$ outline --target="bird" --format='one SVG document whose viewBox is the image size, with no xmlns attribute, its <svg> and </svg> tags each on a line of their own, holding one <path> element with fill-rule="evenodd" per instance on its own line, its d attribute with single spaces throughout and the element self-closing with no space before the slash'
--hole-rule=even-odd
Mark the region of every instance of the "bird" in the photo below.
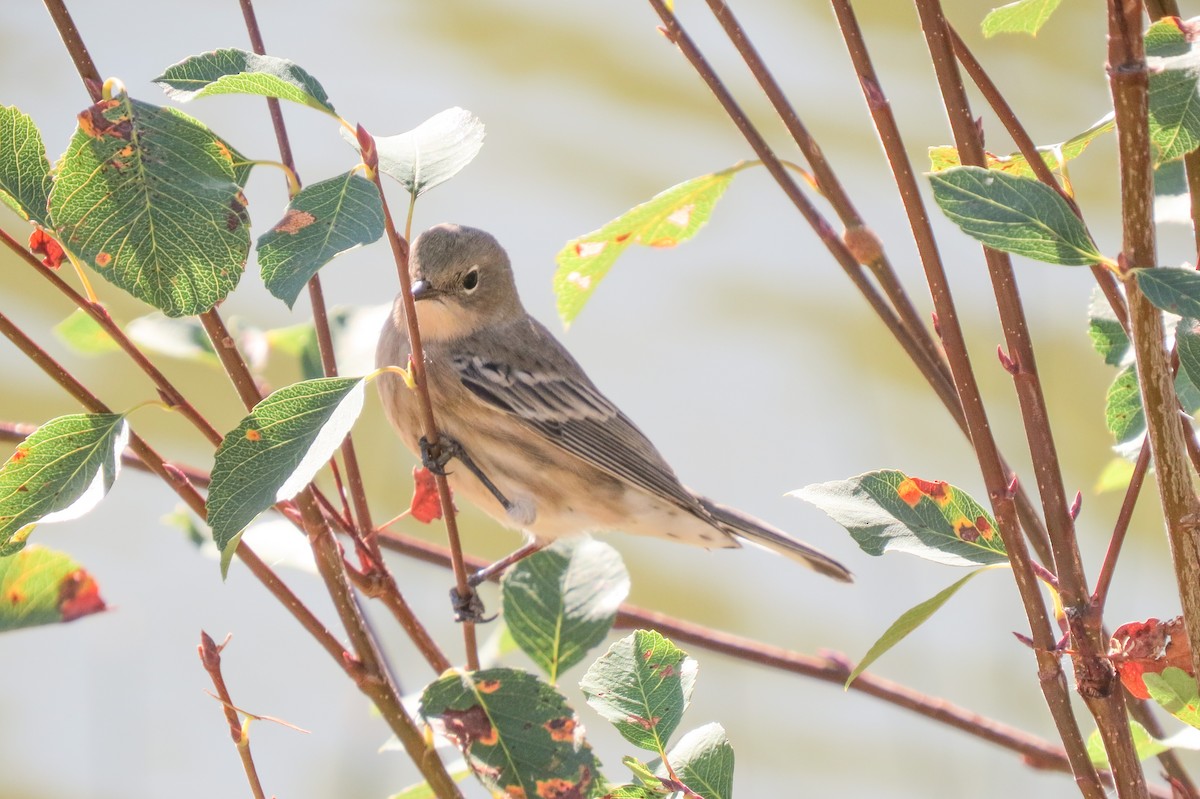
<svg viewBox="0 0 1200 799">
<path fill-rule="evenodd" d="M 441 459 L 431 464 L 429 442 L 424 440 L 417 396 L 401 376 L 385 370 L 376 381 L 386 415 L 405 445 L 436 471 L 454 456 L 467 468 L 445 470 L 454 494 L 471 502 L 502 525 L 526 533 L 531 550 L 561 538 L 614 530 L 713 549 L 736 548 L 747 542 L 777 552 L 837 581 L 852 582 L 851 572 L 835 559 L 758 519 L 697 494 L 684 486 L 658 450 L 633 422 L 593 384 L 579 364 L 547 328 L 527 313 L 518 294 L 509 257 L 496 238 L 482 229 L 442 223 L 419 234 L 410 247 L 409 270 L 429 394 L 436 422 Z M 412 355 L 402 293 L 383 326 L 376 352 L 376 366 L 408 367 Z"/>
</svg>

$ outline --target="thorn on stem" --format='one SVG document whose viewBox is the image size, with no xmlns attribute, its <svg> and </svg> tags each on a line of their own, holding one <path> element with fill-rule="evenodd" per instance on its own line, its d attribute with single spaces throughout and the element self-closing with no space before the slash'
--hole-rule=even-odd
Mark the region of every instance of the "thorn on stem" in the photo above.
<svg viewBox="0 0 1200 799">
<path fill-rule="evenodd" d="M 1017 640 L 1031 649 L 1037 649 L 1032 639 L 1028 636 L 1013 630 L 1012 634 Z"/>
<path fill-rule="evenodd" d="M 878 83 L 871 77 L 860 77 L 860 83 L 869 107 L 875 109 L 886 107 L 887 103 L 887 99 Z"/>
<path fill-rule="evenodd" d="M 977 117 L 974 122 L 980 146 L 983 147 L 985 140 L 985 131 L 983 117 Z"/>
<path fill-rule="evenodd" d="M 1082 504 L 1082 495 L 1081 491 L 1077 491 L 1075 497 L 1070 506 L 1069 510 L 1072 521 L 1077 520 L 1081 510 Z"/>
<path fill-rule="evenodd" d="M 1006 498 L 1011 500 L 1016 496 L 1019 483 L 1019 476 L 1014 472 L 1010 481 L 1005 490 Z"/>
<path fill-rule="evenodd" d="M 938 315 L 936 312 L 932 312 L 931 315 L 933 330 L 938 339 L 942 340 L 942 332 Z"/>
<path fill-rule="evenodd" d="M 1008 355 L 1004 350 L 1002 345 L 997 345 L 997 356 L 1003 368 L 1011 375 L 1016 376 L 1020 371 L 1020 365 Z"/>
<path fill-rule="evenodd" d="M 356 129 L 356 136 L 363 162 L 366 167 L 373 172 L 378 171 L 378 153 L 373 136 L 359 123 Z"/>
</svg>

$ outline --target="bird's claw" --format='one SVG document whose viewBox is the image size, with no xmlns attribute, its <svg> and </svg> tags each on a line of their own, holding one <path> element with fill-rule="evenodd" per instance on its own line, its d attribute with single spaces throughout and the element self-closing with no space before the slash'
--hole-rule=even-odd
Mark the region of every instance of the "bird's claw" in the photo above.
<svg viewBox="0 0 1200 799">
<path fill-rule="evenodd" d="M 431 444 L 426 437 L 422 436 L 419 440 L 420 453 L 423 466 L 435 475 L 448 476 L 445 466 L 463 450 L 457 441 L 442 434 L 436 444 Z"/>
<path fill-rule="evenodd" d="M 477 592 L 469 589 L 466 595 L 460 594 L 456 587 L 450 589 L 451 604 L 455 614 L 455 620 L 459 622 L 470 622 L 478 624 L 488 623 L 496 619 L 498 615 L 486 616 L 485 607 Z"/>
</svg>

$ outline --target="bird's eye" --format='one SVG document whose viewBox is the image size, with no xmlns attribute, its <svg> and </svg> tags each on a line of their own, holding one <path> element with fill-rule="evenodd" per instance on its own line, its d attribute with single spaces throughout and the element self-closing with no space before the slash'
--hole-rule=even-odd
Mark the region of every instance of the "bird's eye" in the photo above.
<svg viewBox="0 0 1200 799">
<path fill-rule="evenodd" d="M 462 279 L 462 285 L 465 290 L 469 292 L 473 291 L 479 285 L 479 271 L 478 267 L 472 267 L 464 276 Z"/>
</svg>

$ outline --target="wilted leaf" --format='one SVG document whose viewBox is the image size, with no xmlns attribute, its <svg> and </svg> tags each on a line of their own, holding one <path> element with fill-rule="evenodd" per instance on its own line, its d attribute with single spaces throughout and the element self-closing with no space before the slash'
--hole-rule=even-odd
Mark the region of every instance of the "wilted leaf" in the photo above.
<svg viewBox="0 0 1200 799">
<path fill-rule="evenodd" d="M 1086 130 L 1058 144 L 1040 146 L 1036 148 L 1047 166 L 1064 178 L 1063 169 L 1066 163 L 1080 156 L 1096 138 L 1115 129 L 1114 117 L 1111 112 Z M 1023 155 L 1019 152 L 1003 155 L 985 152 L 986 168 L 1019 176 L 1034 177 L 1033 169 Z M 929 147 L 931 171 L 936 172 L 962 165 L 957 148 L 950 146 Z"/>
<path fill-rule="evenodd" d="M 412 472 L 414 481 L 414 490 L 410 505 L 410 515 L 416 520 L 426 524 L 442 518 L 443 514 L 435 477 L 426 467 L 414 467 Z"/>
<path fill-rule="evenodd" d="M 950 565 L 984 565 L 1006 562 L 1007 556 L 991 514 L 963 491 L 943 481 L 925 481 L 892 469 L 866 473 L 846 480 L 806 486 L 789 494 L 815 505 L 848 530 L 861 548 L 870 555 L 879 555 L 892 550 L 910 553 L 929 560 Z"/>
<path fill-rule="evenodd" d="M 556 256 L 557 268 L 553 280 L 559 315 L 566 326 L 573 321 L 619 256 L 633 243 L 653 247 L 672 247 L 693 237 L 711 215 L 716 204 L 734 177 L 745 166 L 739 165 L 723 171 L 695 178 L 673 187 L 628 211 L 598 230 L 568 242 Z"/>
<path fill-rule="evenodd" d="M 248 217 L 241 189 L 247 174 L 244 158 L 199 122 L 173 109 L 156 107 L 122 95 L 93 105 L 79 115 L 79 126 L 59 164 L 49 202 L 52 218 L 64 245 L 107 280 L 172 317 L 202 313 L 226 297 L 239 281 L 249 250 Z"/>
<path fill-rule="evenodd" d="M 41 263 L 52 269 L 58 269 L 66 258 L 66 254 L 61 245 L 55 238 L 42 227 L 37 226 L 30 235 L 28 242 L 28 246 L 31 252 L 36 255 L 42 255 Z"/>
<path fill-rule="evenodd" d="M 292 198 L 282 220 L 257 240 L 258 258 L 264 283 L 269 291 L 291 307 L 309 279 L 323 266 L 338 255 L 381 238 L 384 230 L 383 211 L 378 191 L 372 183 L 353 171 L 309 186 Z"/>
<path fill-rule="evenodd" d="M 9 206 L 24 218 L 44 227 L 49 227 L 48 199 L 51 183 L 50 167 L 40 132 L 30 117 L 14 107 L 0 105 L 0 201 Z"/>
<path fill-rule="evenodd" d="M 335 110 L 322 86 L 306 71 L 288 59 L 257 54 L 234 48 L 228 48 L 192 56 L 167 68 L 154 82 L 161 86 L 169 97 L 180 102 L 217 94 L 251 94 L 287 100 L 336 116 Z"/>
<path fill-rule="evenodd" d="M 1165 622 L 1152 618 L 1144 622 L 1133 622 L 1122 625 L 1114 631 L 1109 646 L 1109 656 L 1127 690 L 1139 699 L 1150 698 L 1142 679 L 1145 674 L 1157 674 L 1169 667 L 1182 668 L 1190 673 L 1192 654 L 1182 616 Z"/>
<path fill-rule="evenodd" d="M 617 642 L 589 668 L 579 684 L 588 702 L 600 715 L 613 724 L 623 737 L 640 748 L 665 754 L 668 739 L 677 727 L 694 689 L 697 663 L 656 631 L 639 630 Z"/>
<path fill-rule="evenodd" d="M 508 668 L 497 668 L 474 672 L 450 672 L 425 688 L 421 698 L 420 715 L 460 749 L 487 790 L 502 796 L 549 797 L 589 797 L 597 794 L 600 765 L 585 739 L 577 716 L 557 690 L 528 673 Z"/>
<path fill-rule="evenodd" d="M 0 557 L 21 549 L 32 524 L 76 519 L 92 509 L 103 497 L 115 481 L 120 463 L 120 455 L 128 439 L 128 429 L 123 414 L 77 414 L 59 417 L 43 424 L 23 441 L 0 470 Z"/>
<path fill-rule="evenodd" d="M 524 652 L 546 673 L 551 683 L 555 683 L 563 672 L 582 660 L 590 649 L 602 642 L 611 628 L 620 605 L 629 594 L 630 580 L 620 556 L 610 545 L 586 538 L 561 540 L 514 565 L 505 572 L 502 582 L 503 615 L 515 640 Z"/>
<path fill-rule="evenodd" d="M 846 688 L 864 671 L 884 654 L 931 617 L 935 613 L 972 578 L 991 567 L 986 567 L 971 572 L 935 595 L 905 612 L 891 625 L 869 649 L 850 674 L 845 683 Z"/>
<path fill-rule="evenodd" d="M 100 596 L 98 586 L 94 578 L 67 555 L 34 545 L 10 557 L 0 558 L 0 632 L 31 626 L 67 622 L 106 610 L 106 604 Z"/>
<path fill-rule="evenodd" d="M 235 429 L 226 435 L 216 454 L 207 502 L 208 520 L 218 547 L 225 556 L 236 537 L 254 518 L 277 502 L 294 497 L 310 480 L 341 444 L 360 412 L 364 399 L 363 378 L 324 378 L 297 383 L 277 390 L 257 404 Z"/>
<path fill-rule="evenodd" d="M 984 18 L 981 25 L 982 33 L 989 38 L 1000 33 L 1023 33 L 1035 36 L 1060 4 L 1061 0 L 1020 0 L 991 10 Z"/>
<path fill-rule="evenodd" d="M 966 233 L 991 248 L 1049 263 L 1064 265 L 1091 265 L 1104 261 L 1086 228 L 1067 203 L 1055 190 L 1037 180 L 979 167 L 965 166 L 929 174 L 935 200 L 945 215 Z"/>
<path fill-rule="evenodd" d="M 379 159 L 379 171 L 400 182 L 410 194 L 416 197 L 454 176 L 472 161 L 481 149 L 485 133 L 484 124 L 468 111 L 455 107 L 438 113 L 411 131 L 392 136 L 374 137 Z M 342 136 L 357 148 L 355 137 L 343 129 Z"/>
</svg>

